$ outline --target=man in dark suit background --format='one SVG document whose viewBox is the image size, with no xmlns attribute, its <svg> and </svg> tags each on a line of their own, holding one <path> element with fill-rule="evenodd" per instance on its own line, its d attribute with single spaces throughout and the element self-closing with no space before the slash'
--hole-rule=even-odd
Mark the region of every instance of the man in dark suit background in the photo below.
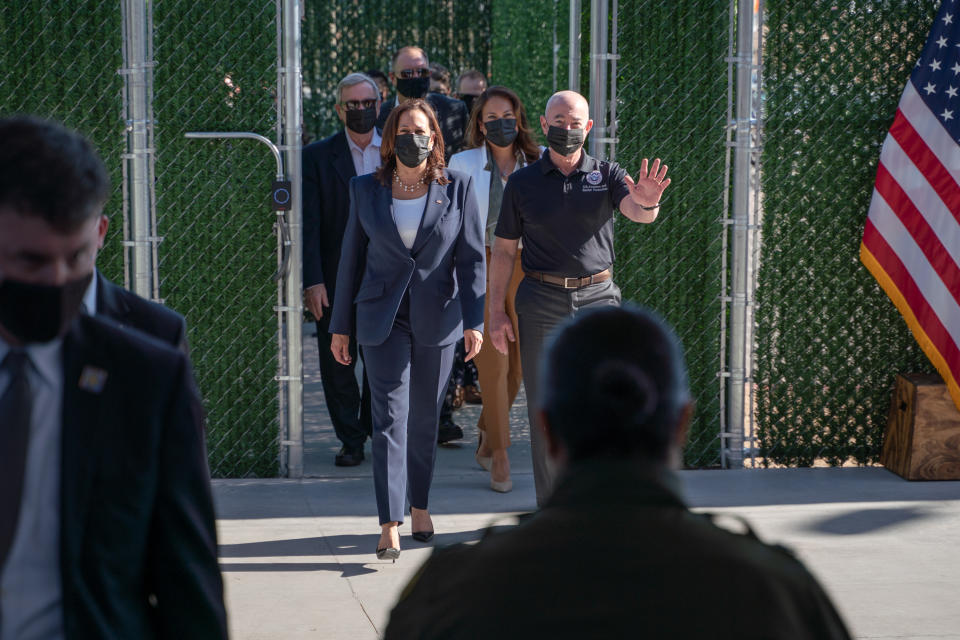
<svg viewBox="0 0 960 640">
<path fill-rule="evenodd" d="M 201 412 L 188 358 L 177 349 L 103 317 L 79 314 L 83 296 L 93 277 L 101 214 L 109 189 L 106 171 L 92 148 L 80 135 L 36 118 L 20 117 L 0 120 L 0 272 L 0 632 L 2 638 L 225 638 L 227 634 L 221 577 L 217 563 L 213 506 L 202 434 Z"/>
<path fill-rule="evenodd" d="M 183 316 L 165 306 L 143 298 L 112 282 L 96 270 L 84 302 L 88 312 L 107 316 L 122 326 L 128 326 L 150 335 L 187 353 L 186 321 Z M 89 306 L 92 298 L 93 306 Z"/>
<path fill-rule="evenodd" d="M 381 107 L 377 121 L 377 128 L 382 131 L 387 118 L 395 106 L 409 99 L 421 98 L 427 101 L 434 110 L 440 125 L 445 147 L 445 160 L 462 149 L 469 116 L 467 108 L 463 101 L 438 93 L 429 92 L 431 73 L 428 57 L 423 49 L 413 46 L 406 46 L 398 50 L 394 56 L 389 76 L 396 89 L 396 97 L 388 99 Z"/>
<path fill-rule="evenodd" d="M 733 533 L 714 525 L 708 514 L 692 514 L 680 499 L 678 481 L 669 468 L 678 465 L 692 408 L 681 347 L 673 332 L 651 313 L 628 307 L 599 307 L 583 312 L 559 331 L 540 364 L 542 382 L 541 423 L 546 433 L 549 454 L 562 472 L 555 490 L 539 512 L 522 518 L 519 525 L 502 533 L 489 533 L 480 543 L 436 550 L 407 587 L 391 616 L 385 638 L 679 638 L 846 639 L 850 637 L 833 604 L 812 575 L 783 547 L 764 544 L 751 533 Z"/>
<path fill-rule="evenodd" d="M 361 391 L 355 376 L 356 345 L 351 346 L 352 363 L 347 368 L 336 363 L 330 349 L 329 308 L 333 300 L 342 240 L 349 212 L 349 180 L 355 176 L 371 172 L 380 166 L 380 136 L 374 127 L 378 110 L 381 104 L 377 84 L 365 74 L 351 73 L 338 83 L 336 111 L 345 128 L 325 139 L 309 145 L 302 151 L 303 197 L 303 276 L 305 305 L 316 318 L 321 379 L 325 400 L 335 432 L 342 445 L 335 457 L 336 466 L 358 466 L 364 458 L 364 444 L 371 431 L 369 387 L 364 373 Z"/>
</svg>

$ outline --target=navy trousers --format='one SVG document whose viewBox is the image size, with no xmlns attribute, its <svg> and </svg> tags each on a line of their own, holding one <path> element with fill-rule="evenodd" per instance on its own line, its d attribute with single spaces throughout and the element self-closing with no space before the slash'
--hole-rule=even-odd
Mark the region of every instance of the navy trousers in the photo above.
<svg viewBox="0 0 960 640">
<path fill-rule="evenodd" d="M 404 521 L 407 497 L 411 506 L 420 509 L 427 509 L 437 447 L 438 419 L 454 355 L 455 343 L 443 346 L 425 346 L 418 343 L 410 330 L 408 298 L 404 297 L 392 330 L 385 342 L 379 345 L 362 347 L 371 396 L 373 473 L 379 520 L 381 524 Z"/>
</svg>

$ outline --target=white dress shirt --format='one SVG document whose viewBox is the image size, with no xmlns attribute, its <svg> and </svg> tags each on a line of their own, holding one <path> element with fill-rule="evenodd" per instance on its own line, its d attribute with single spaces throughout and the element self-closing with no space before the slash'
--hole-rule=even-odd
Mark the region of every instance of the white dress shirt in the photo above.
<svg viewBox="0 0 960 640">
<path fill-rule="evenodd" d="M 362 149 L 354 142 L 350 135 L 349 131 L 345 132 L 356 172 L 358 176 L 370 173 L 378 169 L 381 163 L 380 153 L 381 137 L 374 128 L 373 136 L 366 148 Z"/>
<path fill-rule="evenodd" d="M 82 299 L 82 305 L 81 310 L 90 315 L 96 315 L 97 311 L 96 298 L 97 300 L 97 272 L 95 271 L 87 288 Z"/>
<path fill-rule="evenodd" d="M 64 637 L 60 564 L 60 497 L 63 381 L 62 338 L 46 343 L 29 345 L 26 349 L 28 360 L 27 373 L 33 400 L 21 506 L 14 539 L 0 578 L 0 609 L 2 613 L 0 640 L 60 640 Z M 4 368 L 0 368 L 0 397 L 9 385 L 11 376 Z M 11 347 L 0 337 L 0 363 Z"/>
<path fill-rule="evenodd" d="M 393 197 L 393 217 L 404 245 L 408 250 L 412 249 L 415 239 L 417 235 L 426 205 L 427 195 L 409 200 L 400 200 Z"/>
</svg>

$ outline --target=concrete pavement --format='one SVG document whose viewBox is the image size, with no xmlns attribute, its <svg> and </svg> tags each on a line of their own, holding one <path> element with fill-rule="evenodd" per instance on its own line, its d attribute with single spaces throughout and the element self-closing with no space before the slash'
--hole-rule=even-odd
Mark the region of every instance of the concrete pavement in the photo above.
<svg viewBox="0 0 960 640">
<path fill-rule="evenodd" d="M 881 468 L 797 469 L 680 472 L 689 504 L 698 509 L 744 516 L 763 540 L 781 542 L 794 549 L 825 585 L 857 638 L 960 638 L 960 482 L 909 483 Z M 301 480 L 218 480 L 213 482 L 232 636 L 241 640 L 314 638 L 356 640 L 377 638 L 384 631 L 392 604 L 432 547 L 412 541 L 407 524 L 402 530 L 402 556 L 395 564 L 375 560 L 378 529 L 369 459 L 358 468 L 337 468 L 331 463 L 338 446 L 327 420 L 316 375 L 314 339 L 305 338 L 307 473 L 312 477 Z M 489 523 L 510 523 L 513 514 L 535 508 L 524 406 L 519 402 L 512 414 L 514 446 L 510 450 L 515 490 L 501 495 L 488 489 L 488 475 L 474 463 L 476 406 L 455 413 L 468 436 L 462 445 L 440 448 L 431 497 L 431 510 L 437 534 L 435 544 L 477 540 Z"/>
</svg>

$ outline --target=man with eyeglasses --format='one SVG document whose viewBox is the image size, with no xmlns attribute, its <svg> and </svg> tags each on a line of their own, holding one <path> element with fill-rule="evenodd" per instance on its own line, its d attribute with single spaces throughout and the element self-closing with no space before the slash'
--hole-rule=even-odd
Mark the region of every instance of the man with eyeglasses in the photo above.
<svg viewBox="0 0 960 640">
<path fill-rule="evenodd" d="M 374 125 L 381 103 L 379 90 L 373 79 L 362 73 L 350 73 L 337 85 L 335 110 L 345 129 L 325 139 L 306 146 L 302 151 L 303 195 L 303 276 L 305 305 L 316 318 L 321 379 L 325 399 L 335 432 L 342 445 L 334 460 L 336 466 L 357 466 L 364 460 L 364 444 L 371 431 L 369 388 L 364 373 L 361 393 L 354 371 L 357 356 L 355 343 L 351 343 L 352 364 L 344 367 L 335 361 L 330 347 L 329 308 L 333 299 L 342 240 L 349 212 L 349 180 L 355 176 L 372 172 L 380 166 L 381 138 Z"/>
<path fill-rule="evenodd" d="M 467 126 L 469 115 L 465 104 L 460 100 L 438 93 L 430 93 L 431 72 L 429 60 L 423 49 L 413 46 L 406 46 L 398 50 L 394 56 L 390 78 L 396 89 L 396 97 L 384 102 L 377 121 L 377 128 L 382 130 L 388 116 L 395 106 L 409 99 L 421 98 L 427 101 L 434 110 L 439 122 L 444 142 L 446 159 L 461 149 Z"/>
</svg>

